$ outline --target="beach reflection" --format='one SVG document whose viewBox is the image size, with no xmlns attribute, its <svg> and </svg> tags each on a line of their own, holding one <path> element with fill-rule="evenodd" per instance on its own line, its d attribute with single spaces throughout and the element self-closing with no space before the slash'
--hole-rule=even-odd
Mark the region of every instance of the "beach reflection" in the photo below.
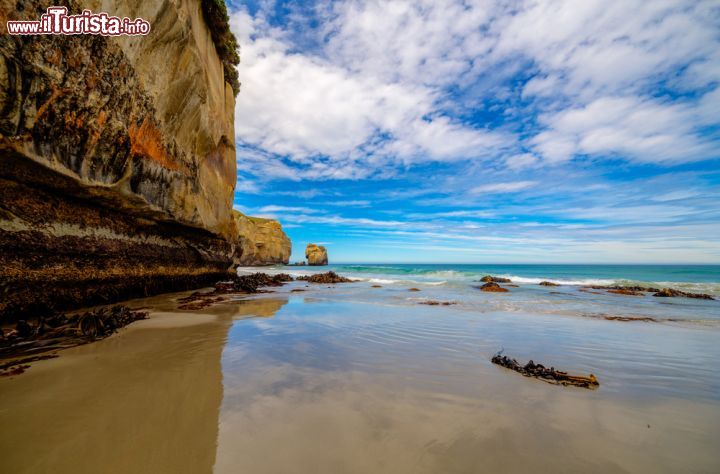
<svg viewBox="0 0 720 474">
<path fill-rule="evenodd" d="M 256 319 L 234 322 L 223 355 L 224 390 L 215 473 L 368 473 L 589 472 L 651 472 L 714 471 L 720 466 L 714 447 L 720 439 L 720 414 L 712 380 L 705 380 L 701 368 L 692 373 L 682 360 L 719 359 L 710 334 L 664 327 L 619 325 L 608 322 L 513 316 L 509 324 L 507 316 L 467 314 L 444 308 L 403 308 L 365 304 L 293 299 L 270 321 Z M 602 385 L 598 391 L 550 386 L 491 365 L 487 356 L 503 344 L 522 357 L 524 350 L 551 362 L 564 362 L 573 370 L 588 365 L 592 359 Z M 603 338 L 596 337 L 598 329 L 607 332 Z M 672 341 L 685 341 L 672 347 Z"/>
<path fill-rule="evenodd" d="M 195 473 L 212 472 L 215 461 L 219 411 L 223 396 L 221 356 L 232 321 L 255 316 L 271 317 L 287 300 L 252 300 L 218 304 L 193 314 L 174 311 L 176 304 L 173 297 L 163 296 L 132 302 L 137 306 L 150 306 L 154 309 L 149 320 L 136 323 L 112 338 L 62 352 L 60 358 L 36 364 L 25 374 L 12 380 L 0 380 L 0 473 Z"/>
</svg>

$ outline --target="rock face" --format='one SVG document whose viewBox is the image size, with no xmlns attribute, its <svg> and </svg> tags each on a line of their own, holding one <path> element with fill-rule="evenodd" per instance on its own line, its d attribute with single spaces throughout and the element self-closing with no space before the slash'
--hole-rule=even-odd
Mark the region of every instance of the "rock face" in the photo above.
<svg viewBox="0 0 720 474">
<path fill-rule="evenodd" d="M 327 251 L 325 247 L 310 243 L 307 245 L 305 254 L 308 264 L 312 266 L 320 266 L 328 264 L 328 260 Z"/>
<path fill-rule="evenodd" d="M 291 241 L 284 233 L 280 224 L 273 220 L 247 216 L 237 211 L 233 211 L 233 217 L 235 226 L 236 244 L 238 248 L 235 253 L 236 257 L 235 262 L 240 265 L 288 264 L 291 251 Z"/>
<path fill-rule="evenodd" d="M 83 35 L 63 36 L 46 35 L 12 36 L 5 34 L 6 20 L 36 20 L 53 2 L 42 0 L 0 0 L 0 177 L 0 317 L 18 315 L 44 305 L 60 309 L 199 285 L 225 275 L 235 262 L 268 263 L 287 260 L 289 242 L 278 224 L 268 221 L 240 224 L 231 211 L 236 175 L 234 140 L 234 92 L 225 79 L 223 66 L 197 0 L 100 2 L 96 0 L 69 1 L 69 13 L 78 13 L 85 9 L 130 18 L 142 17 L 153 26 L 149 35 L 136 37 Z"/>
</svg>

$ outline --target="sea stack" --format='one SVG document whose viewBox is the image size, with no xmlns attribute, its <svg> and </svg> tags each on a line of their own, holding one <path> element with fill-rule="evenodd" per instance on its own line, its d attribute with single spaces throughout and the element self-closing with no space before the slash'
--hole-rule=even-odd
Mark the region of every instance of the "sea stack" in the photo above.
<svg viewBox="0 0 720 474">
<path fill-rule="evenodd" d="M 311 243 L 307 245 L 305 254 L 308 264 L 312 266 L 322 266 L 328 264 L 328 260 L 327 251 L 325 247 Z"/>
</svg>

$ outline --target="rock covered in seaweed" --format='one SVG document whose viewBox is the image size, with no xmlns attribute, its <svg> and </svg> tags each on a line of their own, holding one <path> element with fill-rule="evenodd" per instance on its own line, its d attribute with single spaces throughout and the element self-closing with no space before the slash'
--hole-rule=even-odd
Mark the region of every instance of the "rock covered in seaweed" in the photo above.
<svg viewBox="0 0 720 474">
<path fill-rule="evenodd" d="M 332 271 L 327 272 L 318 274 L 301 276 L 297 278 L 297 280 L 310 282 L 311 283 L 320 283 L 329 284 L 342 283 L 353 282 L 354 280 L 343 277 L 339 275 Z"/>
<path fill-rule="evenodd" d="M 708 294 L 686 292 L 670 288 L 663 288 L 654 294 L 653 296 L 658 297 L 682 297 L 698 299 L 713 300 L 716 298 Z"/>
<path fill-rule="evenodd" d="M 489 282 L 481 286 L 477 287 L 475 287 L 482 291 L 489 292 L 506 292 L 510 291 L 494 282 Z"/>
<path fill-rule="evenodd" d="M 511 279 L 487 275 L 483 277 L 478 281 L 487 283 L 491 282 L 498 283 L 512 283 Z"/>
</svg>

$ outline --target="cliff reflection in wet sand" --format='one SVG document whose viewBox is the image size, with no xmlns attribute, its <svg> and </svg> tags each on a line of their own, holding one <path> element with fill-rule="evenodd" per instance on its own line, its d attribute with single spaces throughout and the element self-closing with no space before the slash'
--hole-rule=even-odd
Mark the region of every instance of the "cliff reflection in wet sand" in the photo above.
<svg viewBox="0 0 720 474">
<path fill-rule="evenodd" d="M 60 358 L 37 364 L 19 378 L 0 380 L 0 472 L 13 473 L 196 473 L 211 472 L 215 461 L 219 411 L 223 395 L 221 364 L 221 354 L 233 319 L 251 316 L 271 316 L 287 301 L 272 299 L 219 304 L 197 314 L 179 313 L 168 295 L 132 302 L 140 306 L 152 306 L 151 319 L 136 323 L 114 337 L 63 352 Z"/>
</svg>

